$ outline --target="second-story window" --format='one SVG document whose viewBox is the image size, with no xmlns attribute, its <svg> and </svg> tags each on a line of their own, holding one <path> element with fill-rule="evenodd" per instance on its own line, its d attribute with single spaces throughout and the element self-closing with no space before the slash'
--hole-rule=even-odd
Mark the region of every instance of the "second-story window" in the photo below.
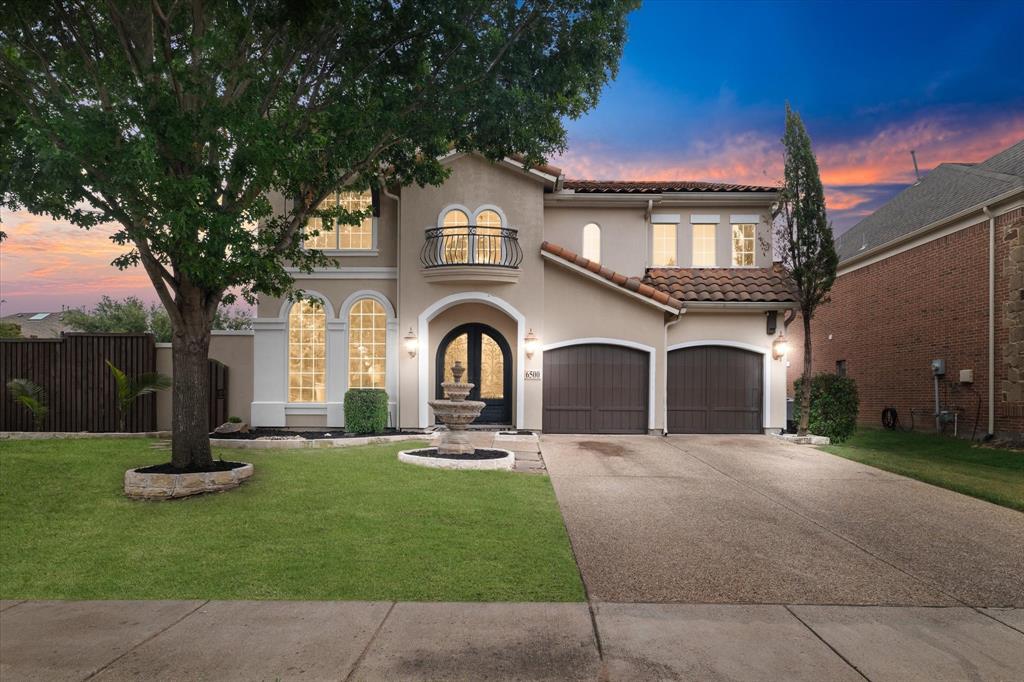
<svg viewBox="0 0 1024 682">
<path fill-rule="evenodd" d="M 653 223 L 652 266 L 673 267 L 678 265 L 677 254 L 677 225 L 673 223 Z"/>
<path fill-rule="evenodd" d="M 442 226 L 442 261 L 446 263 L 465 263 L 468 259 L 468 233 L 469 219 L 466 213 L 457 209 L 452 209 L 445 214 Z"/>
<path fill-rule="evenodd" d="M 501 236 L 502 220 L 498 213 L 490 209 L 479 212 L 476 219 L 475 248 L 476 263 L 485 264 L 501 263 Z"/>
<path fill-rule="evenodd" d="M 307 229 L 320 231 L 320 235 L 308 237 L 305 241 L 305 248 L 310 249 L 333 250 L 350 250 L 357 251 L 373 249 L 373 225 L 374 219 L 371 214 L 372 196 L 369 191 L 363 192 L 341 192 L 333 194 L 321 204 L 321 208 L 332 208 L 339 205 L 351 212 L 366 212 L 359 225 L 339 224 L 334 220 L 323 221 L 319 218 L 311 218 Z"/>
<path fill-rule="evenodd" d="M 755 265 L 755 241 L 756 225 L 752 224 L 732 224 L 732 263 L 733 267 L 751 267 Z"/>
<path fill-rule="evenodd" d="M 692 267 L 716 267 L 716 250 L 715 246 L 716 228 L 717 226 L 713 224 L 695 224 L 693 227 L 693 248 Z"/>
<path fill-rule="evenodd" d="M 596 223 L 589 223 L 583 227 L 583 257 L 596 263 L 600 263 L 601 259 L 601 229 Z"/>
</svg>

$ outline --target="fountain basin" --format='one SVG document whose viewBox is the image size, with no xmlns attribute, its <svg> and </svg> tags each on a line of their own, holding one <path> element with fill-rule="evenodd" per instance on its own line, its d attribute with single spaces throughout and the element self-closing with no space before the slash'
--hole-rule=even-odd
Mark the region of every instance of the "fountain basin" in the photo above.
<svg viewBox="0 0 1024 682">
<path fill-rule="evenodd" d="M 426 467 L 446 469 L 477 470 L 513 470 L 515 465 L 515 456 L 512 451 L 497 449 L 475 449 L 471 453 L 456 455 L 440 454 L 436 447 L 415 450 L 401 451 L 397 454 L 399 461 Z"/>
</svg>

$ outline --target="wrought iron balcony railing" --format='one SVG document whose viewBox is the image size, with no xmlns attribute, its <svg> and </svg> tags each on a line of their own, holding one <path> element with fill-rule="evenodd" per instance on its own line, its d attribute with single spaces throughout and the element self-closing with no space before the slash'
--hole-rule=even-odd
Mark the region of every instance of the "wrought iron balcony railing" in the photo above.
<svg viewBox="0 0 1024 682">
<path fill-rule="evenodd" d="M 523 255 L 519 244 L 516 229 L 478 226 L 460 226 L 458 227 L 440 227 L 427 229 L 425 241 L 421 253 L 421 262 L 425 268 L 431 268 L 451 266 L 488 266 L 506 268 L 518 268 L 522 261 Z"/>
</svg>

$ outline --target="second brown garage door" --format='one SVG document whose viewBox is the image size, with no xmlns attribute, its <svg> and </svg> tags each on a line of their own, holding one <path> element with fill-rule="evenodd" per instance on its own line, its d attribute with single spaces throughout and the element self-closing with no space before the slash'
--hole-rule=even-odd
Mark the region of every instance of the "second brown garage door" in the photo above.
<svg viewBox="0 0 1024 682">
<path fill-rule="evenodd" d="M 763 355 L 754 352 L 723 346 L 700 346 L 671 351 L 668 355 L 667 397 L 669 433 L 762 433 L 763 377 Z"/>
<path fill-rule="evenodd" d="M 648 411 L 649 356 L 646 352 L 618 346 L 599 344 L 585 344 L 545 351 L 543 378 L 543 431 L 550 433 L 600 433 L 615 434 L 648 433 Z"/>
</svg>

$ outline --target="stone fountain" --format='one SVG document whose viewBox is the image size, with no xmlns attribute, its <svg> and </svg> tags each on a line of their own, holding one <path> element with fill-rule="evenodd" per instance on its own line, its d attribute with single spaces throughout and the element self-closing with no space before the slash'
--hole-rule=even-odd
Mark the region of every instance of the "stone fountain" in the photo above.
<svg viewBox="0 0 1024 682">
<path fill-rule="evenodd" d="M 465 400 L 475 385 L 471 383 L 461 383 L 465 370 L 460 360 L 456 360 L 451 370 L 453 381 L 441 384 L 447 399 L 432 400 L 428 402 L 437 418 L 448 428 L 443 434 L 437 448 L 438 454 L 452 456 L 472 454 L 476 448 L 469 442 L 467 432 L 468 425 L 477 419 L 485 406 L 485 402 Z"/>
<path fill-rule="evenodd" d="M 441 438 L 437 446 L 420 450 L 398 452 L 400 461 L 438 468 L 463 469 L 514 469 L 514 455 L 511 451 L 492 449 L 477 449 L 470 442 L 467 432 L 468 425 L 478 418 L 486 404 L 480 401 L 465 400 L 476 384 L 461 381 L 466 369 L 457 359 L 451 369 L 453 381 L 441 383 L 446 398 L 428 401 L 438 420 L 448 428 L 441 433 Z"/>
</svg>

